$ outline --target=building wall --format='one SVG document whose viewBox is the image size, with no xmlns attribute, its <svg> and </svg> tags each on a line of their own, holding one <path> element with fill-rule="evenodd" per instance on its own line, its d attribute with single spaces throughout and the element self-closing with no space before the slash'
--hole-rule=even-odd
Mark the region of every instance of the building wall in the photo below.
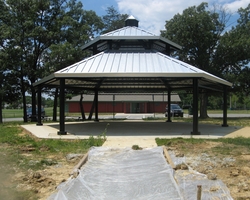
<svg viewBox="0 0 250 200">
<path fill-rule="evenodd" d="M 123 103 L 121 102 L 114 103 L 112 102 L 100 102 L 98 105 L 98 111 L 101 113 L 119 113 L 123 112 Z"/>
<path fill-rule="evenodd" d="M 111 113 L 115 112 L 118 113 L 123 113 L 124 107 L 124 103 L 120 102 L 118 103 L 114 103 L 114 107 L 112 102 L 100 102 L 98 105 L 98 111 L 101 113 Z M 77 112 L 81 112 L 79 103 L 77 102 L 68 102 L 65 107 L 67 108 L 68 106 L 68 112 L 72 113 Z M 89 112 L 90 112 L 92 106 L 92 102 L 84 102 L 83 104 L 84 112 L 88 113 Z"/>
<path fill-rule="evenodd" d="M 119 102 L 114 102 L 114 106 L 112 102 L 99 102 L 98 107 L 99 114 L 100 113 L 163 113 L 165 112 L 166 104 L 165 102 Z M 66 107 L 68 112 L 72 113 L 77 112 L 81 112 L 80 109 L 79 102 L 67 102 L 65 106 Z M 84 112 L 89 113 L 91 109 L 92 105 L 92 102 L 83 102 Z"/>
<path fill-rule="evenodd" d="M 147 107 L 148 111 L 148 113 L 164 113 L 166 108 L 166 103 L 164 102 L 149 102 Z"/>
</svg>

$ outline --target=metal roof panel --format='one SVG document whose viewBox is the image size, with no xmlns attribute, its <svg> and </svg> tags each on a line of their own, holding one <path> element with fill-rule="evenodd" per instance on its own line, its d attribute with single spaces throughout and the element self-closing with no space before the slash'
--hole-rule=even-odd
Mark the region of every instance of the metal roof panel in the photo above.
<svg viewBox="0 0 250 200">
<path fill-rule="evenodd" d="M 194 77 L 201 78 L 205 79 L 213 83 L 218 83 L 226 85 L 231 86 L 232 84 L 222 79 L 188 64 L 163 54 L 159 52 L 149 51 L 125 52 L 127 51 L 109 51 L 105 52 L 102 52 L 91 57 L 83 60 L 77 63 L 67 67 L 54 73 L 54 76 L 50 79 L 62 78 L 77 79 L 90 78 L 94 78 L 99 80 L 103 78 L 107 79 L 108 78 L 112 79 L 117 78 L 116 83 L 112 87 L 107 85 L 104 87 L 109 88 L 114 88 L 119 82 L 118 78 L 126 78 L 126 83 L 128 83 L 128 78 L 131 77 L 134 81 L 136 77 L 141 78 L 151 78 L 148 80 L 142 84 L 137 86 L 142 88 L 149 87 L 148 82 L 151 82 L 153 87 L 166 87 L 163 85 L 159 86 L 152 82 L 152 79 L 157 78 L 163 77 L 165 79 L 169 78 L 172 79 L 177 78 L 177 79 L 181 78 L 190 79 Z M 36 85 L 49 82 L 48 78 L 45 78 L 44 81 L 39 81 Z M 135 87 L 132 85 L 128 87 Z"/>
<path fill-rule="evenodd" d="M 87 74 L 96 73 L 173 73 L 171 74 L 178 73 L 202 73 L 207 74 L 206 72 L 199 69 L 188 64 L 158 52 L 146 51 L 136 52 L 137 53 L 124 52 L 102 52 L 89 58 L 83 60 L 75 64 L 58 71 L 54 74 L 66 74 L 89 73 Z"/>
<path fill-rule="evenodd" d="M 106 36 L 155 36 L 154 34 L 144 30 L 137 27 L 136 27 L 126 26 L 128 27 L 124 27 L 120 29 L 114 31 L 101 35 L 101 37 Z"/>
</svg>

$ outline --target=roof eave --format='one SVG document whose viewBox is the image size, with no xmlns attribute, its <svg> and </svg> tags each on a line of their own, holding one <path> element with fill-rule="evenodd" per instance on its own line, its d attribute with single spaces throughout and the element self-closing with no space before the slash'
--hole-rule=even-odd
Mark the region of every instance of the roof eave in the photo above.
<svg viewBox="0 0 250 200">
<path fill-rule="evenodd" d="M 108 36 L 104 35 L 106 36 L 99 36 L 89 42 L 82 47 L 82 50 L 86 50 L 93 45 L 99 41 L 110 40 L 159 40 L 167 44 L 168 44 L 178 50 L 181 50 L 182 48 L 183 47 L 167 39 L 160 36 Z"/>
<path fill-rule="evenodd" d="M 211 81 L 222 84 L 227 86 L 232 87 L 233 84 L 225 80 L 215 76 L 211 76 L 207 74 L 203 74 L 203 78 L 204 78 Z"/>
<path fill-rule="evenodd" d="M 221 79 L 217 77 L 209 76 L 208 74 L 200 73 L 155 73 L 140 73 L 136 72 L 132 73 L 122 73 L 111 72 L 107 73 L 86 73 L 86 76 L 89 77 L 103 78 L 118 77 L 118 78 L 125 77 L 144 77 L 148 78 L 149 77 L 153 77 L 158 78 L 156 77 L 177 78 L 196 78 L 194 77 L 200 78 L 204 78 L 210 81 L 219 83 L 227 86 L 232 87 L 232 83 L 229 82 L 223 79 Z M 54 78 L 80 78 L 85 76 L 81 73 L 79 74 L 73 73 L 54 73 Z"/>
<path fill-rule="evenodd" d="M 135 72 L 126 73 L 112 72 L 104 72 L 100 73 L 55 73 L 55 78 L 80 78 L 84 77 L 84 74 L 86 74 L 86 77 L 92 77 L 90 78 L 96 77 L 100 78 L 101 77 L 105 78 L 116 77 L 143 77 L 147 78 L 150 77 L 154 78 L 159 77 L 190 77 L 190 78 L 194 77 L 198 77 L 203 78 L 202 73 L 185 73 L 185 74 L 181 72 L 179 73 L 166 73 L 158 72 L 154 73 L 150 72 L 143 73 Z"/>
<path fill-rule="evenodd" d="M 55 77 L 55 73 L 51 74 L 49 76 L 45 77 L 42 79 L 34 83 L 33 84 L 34 88 L 35 87 L 39 85 L 42 85 L 49 81 L 53 80 Z"/>
<path fill-rule="evenodd" d="M 182 48 L 182 46 L 175 43 L 171 41 L 166 38 L 159 36 L 159 39 L 164 42 L 172 46 L 173 47 L 174 47 L 179 50 L 183 49 Z"/>
<path fill-rule="evenodd" d="M 84 45 L 83 45 L 81 49 L 84 51 L 85 50 L 86 50 L 91 46 L 100 40 L 100 36 L 99 36 L 94 39 L 90 41 Z"/>
</svg>

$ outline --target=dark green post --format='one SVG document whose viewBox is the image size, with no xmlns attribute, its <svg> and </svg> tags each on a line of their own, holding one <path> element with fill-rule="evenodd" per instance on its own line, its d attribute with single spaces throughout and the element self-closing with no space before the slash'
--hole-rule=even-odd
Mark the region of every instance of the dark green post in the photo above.
<svg viewBox="0 0 250 200">
<path fill-rule="evenodd" d="M 223 89 L 223 122 L 222 126 L 224 127 L 228 127 L 227 120 L 227 86 L 224 86 Z"/>
<path fill-rule="evenodd" d="M 95 90 L 95 101 L 96 99 L 95 104 L 95 120 L 93 121 L 99 122 L 98 115 L 98 90 Z"/>
<path fill-rule="evenodd" d="M 68 133 L 65 130 L 65 79 L 60 79 L 60 92 L 59 96 L 60 100 L 60 130 L 58 131 L 58 135 L 65 135 Z"/>
<path fill-rule="evenodd" d="M 198 130 L 198 78 L 193 78 L 193 132 L 192 130 L 191 134 L 196 135 L 200 135 L 200 132 Z"/>
<path fill-rule="evenodd" d="M 168 89 L 168 118 L 167 122 L 172 122 L 171 119 L 171 91 L 172 90 Z"/>
<path fill-rule="evenodd" d="M 35 125 L 40 126 L 44 125 L 42 124 L 41 115 L 41 109 L 42 105 L 40 104 L 42 104 L 41 97 L 41 86 L 38 87 L 37 96 L 38 103 L 37 107 L 38 105 L 37 110 L 38 108 L 37 112 L 37 116 L 38 114 L 37 119 L 37 124 Z"/>
</svg>

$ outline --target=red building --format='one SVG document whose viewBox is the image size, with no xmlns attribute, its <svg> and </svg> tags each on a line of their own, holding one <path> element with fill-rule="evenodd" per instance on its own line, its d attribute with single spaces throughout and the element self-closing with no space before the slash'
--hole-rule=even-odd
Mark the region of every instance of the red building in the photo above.
<svg viewBox="0 0 250 200">
<path fill-rule="evenodd" d="M 167 98 L 168 100 L 167 94 L 162 93 L 148 94 L 149 93 L 137 94 L 110 94 L 104 93 L 106 94 L 98 94 L 98 111 L 101 113 L 164 113 L 167 103 Z M 66 107 L 65 111 L 71 113 L 76 112 L 80 112 L 80 96 L 76 96 L 71 99 L 66 101 Z M 84 111 L 89 113 L 92 106 L 94 99 L 94 95 L 88 94 L 83 94 L 83 103 Z M 175 94 L 171 94 L 171 103 L 180 103 L 179 95 Z"/>
</svg>

